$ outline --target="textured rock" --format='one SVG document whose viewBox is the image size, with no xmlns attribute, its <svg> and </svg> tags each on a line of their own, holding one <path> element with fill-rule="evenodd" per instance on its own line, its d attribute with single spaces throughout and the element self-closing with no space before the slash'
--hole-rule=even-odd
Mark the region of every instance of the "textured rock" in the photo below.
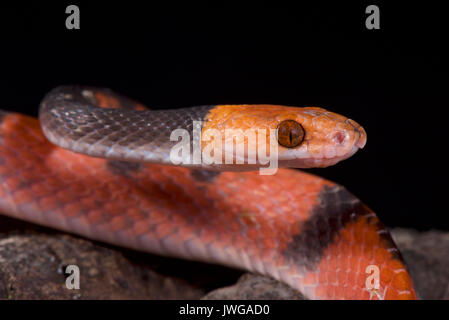
<svg viewBox="0 0 449 320">
<path fill-rule="evenodd" d="M 302 295 L 289 287 L 272 279 L 262 276 L 245 273 L 227 268 L 175 259 L 165 258 L 106 245 L 6 218 L 0 216 L 0 299 L 200 299 L 303 299 Z M 437 231 L 421 232 L 403 229 L 394 229 L 392 234 L 402 253 L 412 275 L 419 296 L 423 299 L 449 299 L 449 233 Z M 65 287 L 66 277 L 64 273 L 66 265 L 76 264 L 80 269 L 80 290 L 70 290 Z"/>
<path fill-rule="evenodd" d="M 236 284 L 228 287 L 217 289 L 209 293 L 201 299 L 210 300 L 227 300 L 238 299 L 249 300 L 283 300 L 287 299 L 304 300 L 304 298 L 300 293 L 288 286 L 268 277 L 247 273 L 240 278 Z"/>
<path fill-rule="evenodd" d="M 397 244 L 406 262 L 413 279 L 418 294 L 421 299 L 442 299 L 449 300 L 449 232 L 436 231 L 420 232 L 408 229 L 394 229 L 392 233 L 393 238 Z"/>
<path fill-rule="evenodd" d="M 214 288 L 207 286 L 218 272 L 225 275 L 235 273 L 229 282 L 219 281 L 221 286 L 231 283 L 242 273 L 223 268 L 174 259 L 170 259 L 110 246 L 9 219 L 0 216 L 0 299 L 199 299 L 208 291 Z M 80 270 L 80 290 L 68 290 L 65 285 L 67 276 L 64 272 L 67 265 L 77 265 Z"/>
<path fill-rule="evenodd" d="M 52 235 L 31 234 L 11 236 L 0 240 L 0 298 L 7 299 L 159 299 L 177 299 L 181 298 L 196 299 L 203 295 L 204 291 L 180 279 L 160 275 L 147 267 L 131 263 L 125 256 L 118 251 L 96 245 L 88 241 L 66 235 Z M 77 265 L 80 270 L 80 290 L 68 290 L 65 285 L 67 275 L 64 272 L 66 265 Z"/>
</svg>

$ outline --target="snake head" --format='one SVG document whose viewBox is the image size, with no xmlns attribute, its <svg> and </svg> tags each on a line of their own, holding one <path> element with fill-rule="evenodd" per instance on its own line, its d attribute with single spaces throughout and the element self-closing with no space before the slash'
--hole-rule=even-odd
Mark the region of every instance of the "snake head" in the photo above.
<svg viewBox="0 0 449 320">
<path fill-rule="evenodd" d="M 233 129 L 250 130 L 254 129 L 258 130 L 263 129 L 267 132 L 265 138 L 266 143 L 262 154 L 266 152 L 270 159 L 276 156 L 277 166 L 299 168 L 325 167 L 333 165 L 353 155 L 358 149 L 363 148 L 366 142 L 366 131 L 354 121 L 338 114 L 316 107 L 306 107 L 302 108 L 272 105 L 227 105 L 215 107 L 211 112 L 203 129 L 215 128 L 222 131 Z M 244 138 L 246 150 L 257 150 L 257 154 L 260 155 L 260 140 Z M 225 148 L 222 153 L 234 152 Z M 249 153 L 245 153 L 245 160 L 245 164 Z"/>
</svg>

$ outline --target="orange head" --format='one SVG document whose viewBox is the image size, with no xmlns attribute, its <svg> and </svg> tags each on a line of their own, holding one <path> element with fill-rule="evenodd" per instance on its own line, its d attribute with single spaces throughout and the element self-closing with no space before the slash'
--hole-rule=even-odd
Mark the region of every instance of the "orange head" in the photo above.
<svg viewBox="0 0 449 320">
<path fill-rule="evenodd" d="M 245 147 L 244 158 L 240 160 L 247 163 L 250 154 L 249 149 L 258 153 L 263 145 L 268 156 L 277 155 L 278 167 L 284 167 L 305 168 L 330 166 L 353 155 L 357 150 L 364 147 L 367 138 L 365 130 L 354 121 L 338 114 L 327 111 L 321 108 L 313 107 L 292 107 L 272 105 L 225 105 L 217 106 L 209 112 L 203 127 L 203 138 L 206 130 L 213 129 L 220 132 L 222 137 L 221 145 L 233 147 L 233 143 L 244 142 Z M 236 160 L 236 152 L 232 148 L 223 147 L 223 155 L 233 152 Z M 253 131 L 266 132 L 266 136 L 250 135 L 246 130 Z M 226 131 L 241 130 L 244 136 L 237 134 L 227 136 Z M 262 144 L 260 137 L 265 137 Z M 207 143 L 203 143 L 203 150 Z"/>
</svg>

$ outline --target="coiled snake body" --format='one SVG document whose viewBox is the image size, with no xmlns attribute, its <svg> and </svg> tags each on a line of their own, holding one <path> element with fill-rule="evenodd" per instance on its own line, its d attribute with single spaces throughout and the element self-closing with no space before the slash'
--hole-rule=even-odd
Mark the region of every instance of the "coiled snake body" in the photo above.
<svg viewBox="0 0 449 320">
<path fill-rule="evenodd" d="M 251 128 L 278 129 L 278 167 L 318 167 L 331 165 L 350 156 L 365 144 L 366 134 L 358 124 L 342 116 L 317 108 L 299 108 L 260 105 L 246 106 L 208 106 L 170 111 L 149 111 L 139 104 L 105 89 L 73 87 L 60 87 L 50 92 L 41 103 L 40 122 L 27 116 L 6 112 L 0 112 L 0 213 L 110 243 L 162 255 L 222 264 L 268 275 L 297 289 L 310 299 L 416 299 L 410 276 L 396 247 L 387 232 L 374 213 L 346 189 L 334 183 L 310 174 L 286 168 L 279 168 L 274 175 L 262 175 L 252 166 L 242 164 L 214 165 L 190 164 L 174 166 L 170 163 L 169 152 L 176 142 L 170 140 L 170 135 L 177 127 L 193 131 L 193 121 L 203 121 L 199 130 L 213 129 L 219 132 L 231 128 L 244 129 Z M 367 287 L 367 267 L 375 265 L 379 270 L 379 288 Z M 251 141 L 241 140 L 249 147 Z"/>
</svg>

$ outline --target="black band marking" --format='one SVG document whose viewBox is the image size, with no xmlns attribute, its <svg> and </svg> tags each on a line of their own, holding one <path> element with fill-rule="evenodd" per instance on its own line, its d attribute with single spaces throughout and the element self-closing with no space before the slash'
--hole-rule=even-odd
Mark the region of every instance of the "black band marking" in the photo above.
<svg viewBox="0 0 449 320">
<path fill-rule="evenodd" d="M 311 218 L 301 225 L 301 232 L 293 237 L 291 241 L 283 252 L 284 256 L 289 259 L 293 259 L 296 265 L 299 265 L 307 271 L 314 271 L 322 259 L 324 252 L 339 236 L 342 229 L 349 223 L 353 222 L 366 216 L 367 224 L 376 224 L 376 228 L 379 230 L 385 229 L 382 224 L 374 214 L 357 198 L 344 188 L 340 186 L 331 187 L 325 186 L 319 195 L 320 200 L 320 204 L 313 208 Z M 389 233 L 386 231 L 379 236 L 385 241 L 385 246 L 391 248 L 396 248 L 396 247 Z M 403 261 L 399 251 L 395 250 L 391 252 L 393 258 Z"/>
<path fill-rule="evenodd" d="M 215 178 L 221 174 L 221 172 L 217 171 L 206 170 L 200 169 L 192 169 L 191 172 L 192 177 L 196 180 L 198 181 L 211 183 L 212 182 L 216 179 Z"/>
<path fill-rule="evenodd" d="M 129 176 L 130 174 L 138 172 L 143 167 L 143 163 L 134 162 L 130 162 L 115 160 L 107 160 L 106 165 L 108 171 L 113 173 L 114 174 L 125 176 Z"/>
</svg>

